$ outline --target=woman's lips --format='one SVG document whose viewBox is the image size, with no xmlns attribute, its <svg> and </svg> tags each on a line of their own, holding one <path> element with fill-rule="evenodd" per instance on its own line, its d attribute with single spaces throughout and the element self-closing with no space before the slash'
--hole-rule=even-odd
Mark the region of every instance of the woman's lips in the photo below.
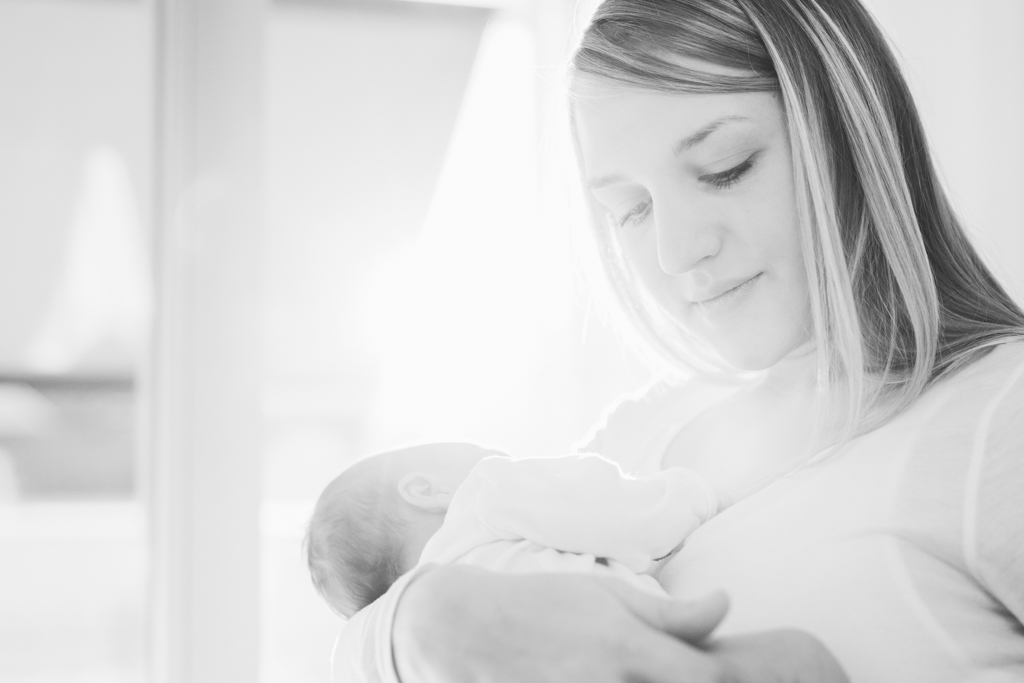
<svg viewBox="0 0 1024 683">
<path fill-rule="evenodd" d="M 733 310 L 744 300 L 763 273 L 759 273 L 754 276 L 722 291 L 721 293 L 692 302 L 694 305 L 705 318 L 717 318 Z"/>
</svg>

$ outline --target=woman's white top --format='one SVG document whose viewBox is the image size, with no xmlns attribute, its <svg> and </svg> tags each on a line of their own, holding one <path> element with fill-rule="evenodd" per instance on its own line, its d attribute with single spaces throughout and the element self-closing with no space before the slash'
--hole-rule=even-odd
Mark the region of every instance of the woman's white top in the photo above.
<svg viewBox="0 0 1024 683">
<path fill-rule="evenodd" d="M 1024 344 L 1004 345 L 946 381 L 935 386 L 893 422 L 858 439 L 837 457 L 783 478 L 719 514 L 692 534 L 683 549 L 661 570 L 660 582 L 675 597 L 692 597 L 720 587 L 730 595 L 732 607 L 719 633 L 724 634 L 788 627 L 799 628 L 816 635 L 835 653 L 854 683 L 977 681 L 1024 681 Z M 680 429 L 679 414 L 694 414 L 694 398 L 683 389 L 655 389 L 638 400 L 622 403 L 588 446 L 611 458 L 636 456 L 631 443 L 658 441 L 663 449 Z M 635 464 L 638 471 L 660 465 L 656 460 Z"/>
<path fill-rule="evenodd" d="M 837 657 L 854 683 L 997 683 L 1024 680 L 1024 344 L 1005 345 L 930 390 L 890 424 L 857 439 L 835 457 L 778 480 L 719 514 L 694 532 L 684 546 L 662 569 L 660 581 L 672 595 L 686 598 L 723 588 L 731 598 L 731 610 L 719 632 L 723 635 L 779 628 L 798 628 L 816 635 Z M 658 386 L 618 404 L 584 446 L 620 462 L 625 470 L 640 473 L 658 470 L 667 447 L 689 420 L 730 393 L 728 389 L 693 383 L 678 387 Z M 395 606 L 411 574 L 398 581 L 383 598 L 353 618 L 343 631 L 335 651 L 336 681 L 346 681 L 345 668 L 357 667 L 367 680 L 396 681 L 389 637 Z"/>
</svg>

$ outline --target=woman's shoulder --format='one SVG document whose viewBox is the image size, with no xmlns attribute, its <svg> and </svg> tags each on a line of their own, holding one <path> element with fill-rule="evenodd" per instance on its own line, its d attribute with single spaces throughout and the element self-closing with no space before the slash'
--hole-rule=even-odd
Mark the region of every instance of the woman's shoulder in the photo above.
<svg viewBox="0 0 1024 683">
<path fill-rule="evenodd" d="M 1024 475 L 1024 341 L 998 346 L 985 358 L 978 361 L 977 381 L 981 387 L 980 398 L 984 405 L 978 428 L 979 435 L 984 437 L 990 457 L 996 459 L 1011 460 L 1013 469 Z M 1024 477 L 1020 481 L 1024 485 Z"/>
<path fill-rule="evenodd" d="M 655 379 L 636 390 L 619 396 L 606 408 L 601 417 L 585 437 L 575 445 L 574 451 L 598 453 L 618 462 L 627 471 L 641 471 L 652 468 L 657 469 L 665 446 L 691 417 L 735 392 L 737 387 L 733 385 L 723 384 L 699 377 L 681 379 Z"/>
<path fill-rule="evenodd" d="M 972 406 L 979 419 L 990 421 L 1001 416 L 1004 412 L 1024 409 L 1024 342 L 1012 342 L 994 347 L 981 357 L 937 385 L 936 390 L 943 395 L 946 409 L 961 412 L 968 406 Z"/>
<path fill-rule="evenodd" d="M 1019 579 L 1024 569 L 1024 552 L 1019 541 L 1024 534 L 1024 515 L 1020 515 L 1020 502 L 1024 493 L 1024 342 L 1000 345 L 952 378 L 947 388 L 948 398 L 940 420 L 953 423 L 963 415 L 970 415 L 964 447 L 967 463 L 963 478 L 962 520 L 965 526 L 962 542 L 965 564 L 972 575 L 1018 619 L 1024 618 L 1024 592 Z"/>
<path fill-rule="evenodd" d="M 994 373 L 1024 366 L 1024 341 L 1014 341 L 996 345 L 990 348 L 987 353 L 964 369 L 969 370 L 973 368 L 980 374 Z"/>
<path fill-rule="evenodd" d="M 1024 342 L 999 345 L 954 374 L 938 382 L 918 400 L 918 405 L 908 412 L 905 419 L 898 418 L 886 432 L 900 437 L 909 458 L 909 470 L 917 473 L 909 481 L 942 480 L 950 489 L 949 495 L 955 498 L 954 492 L 977 486 L 983 480 L 1015 481 L 1024 488 Z M 1022 488 L 1015 496 L 1024 495 Z"/>
</svg>

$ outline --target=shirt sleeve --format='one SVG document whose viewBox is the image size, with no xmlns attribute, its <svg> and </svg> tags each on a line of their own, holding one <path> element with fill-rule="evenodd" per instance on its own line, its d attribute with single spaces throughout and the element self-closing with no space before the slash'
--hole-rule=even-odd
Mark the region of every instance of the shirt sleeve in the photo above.
<svg viewBox="0 0 1024 683">
<path fill-rule="evenodd" d="M 358 612 L 345 623 L 335 643 L 331 666 L 333 683 L 400 683 L 395 666 L 392 649 L 392 631 L 398 604 L 404 591 L 411 581 L 430 567 L 418 567 L 397 580 L 383 596 Z"/>
<path fill-rule="evenodd" d="M 576 456 L 514 460 L 503 458 L 487 458 L 474 469 L 480 484 L 475 508 L 480 521 L 497 537 L 506 540 L 524 539 L 562 551 L 587 554 L 617 560 L 637 573 L 647 570 L 653 561 L 668 554 L 701 524 L 717 512 L 718 503 L 713 488 L 698 474 L 683 468 L 674 468 L 644 476 L 625 476 L 617 464 L 597 455 L 585 454 Z"/>
<path fill-rule="evenodd" d="M 971 477 L 974 486 L 966 512 L 973 525 L 967 527 L 968 540 L 965 546 L 968 563 L 977 578 L 1020 624 L 1024 624 L 1024 512 L 1021 505 L 1024 495 L 1024 363 L 1012 372 L 1002 390 L 994 399 L 979 425 Z"/>
</svg>

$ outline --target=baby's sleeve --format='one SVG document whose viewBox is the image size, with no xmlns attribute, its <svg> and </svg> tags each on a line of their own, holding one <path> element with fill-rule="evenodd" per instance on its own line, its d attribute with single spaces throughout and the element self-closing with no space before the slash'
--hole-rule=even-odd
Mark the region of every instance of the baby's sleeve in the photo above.
<svg viewBox="0 0 1024 683">
<path fill-rule="evenodd" d="M 718 504 L 714 490 L 700 475 L 683 468 L 673 468 L 649 475 L 636 477 L 625 476 L 617 464 L 597 455 L 585 454 L 576 456 L 514 460 L 503 458 L 487 458 L 475 469 L 481 483 L 477 506 L 480 521 L 496 535 L 506 540 L 524 539 L 562 551 L 589 554 L 616 560 L 638 573 L 647 570 L 653 561 L 667 555 L 701 524 L 717 512 Z"/>
<path fill-rule="evenodd" d="M 358 612 L 345 623 L 335 643 L 331 666 L 333 683 L 400 683 L 395 666 L 392 651 L 392 630 L 398 603 L 406 587 L 425 568 L 417 568 L 398 579 L 383 596 Z"/>
</svg>

